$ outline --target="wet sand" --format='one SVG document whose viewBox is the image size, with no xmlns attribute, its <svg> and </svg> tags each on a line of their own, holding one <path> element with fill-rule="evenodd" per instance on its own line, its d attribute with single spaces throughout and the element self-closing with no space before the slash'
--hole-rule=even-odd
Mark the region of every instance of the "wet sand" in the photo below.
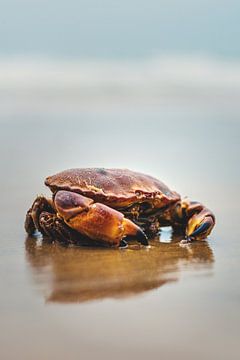
<svg viewBox="0 0 240 360">
<path fill-rule="evenodd" d="M 239 228 L 239 153 L 240 107 L 236 101 L 219 96 L 211 101 L 188 99 L 165 101 L 159 104 L 121 104 L 82 106 L 73 99 L 65 104 L 29 107 L 21 101 L 13 108 L 5 107 L 1 117 L 0 147 L 1 153 L 1 242 L 0 247 L 1 295 L 0 299 L 1 319 L 0 353 L 2 359 L 108 359 L 112 358 L 153 359 L 236 359 L 239 352 L 240 320 L 240 308 L 239 273 L 240 269 Z M 160 236 L 152 240 L 150 249 L 143 249 L 133 242 L 128 249 L 109 249 L 64 247 L 58 244 L 51 244 L 26 236 L 23 226 L 26 211 L 36 195 L 40 193 L 49 194 L 42 184 L 45 177 L 63 169 L 79 166 L 125 167 L 151 174 L 160 178 L 176 191 L 208 205 L 216 213 L 217 224 L 208 241 L 181 246 L 179 237 L 163 231 Z"/>
<path fill-rule="evenodd" d="M 214 261 L 213 254 L 207 242 L 196 242 L 190 245 L 180 245 L 181 237 L 176 237 L 169 236 L 170 243 L 160 243 L 161 236 L 150 241 L 150 245 L 147 249 L 136 243 L 130 242 L 127 249 L 109 249 L 81 247 L 68 247 L 58 244 L 51 244 L 41 239 L 30 237 L 26 238 L 26 257 L 31 266 L 34 280 L 45 291 L 45 298 L 47 302 L 68 303 L 74 302 L 78 303 L 109 298 L 115 298 L 120 299 L 140 294 L 160 287 L 172 281 L 178 281 L 180 273 L 183 269 L 196 264 L 210 270 Z M 44 277 L 39 277 L 40 272 L 44 273 Z"/>
</svg>

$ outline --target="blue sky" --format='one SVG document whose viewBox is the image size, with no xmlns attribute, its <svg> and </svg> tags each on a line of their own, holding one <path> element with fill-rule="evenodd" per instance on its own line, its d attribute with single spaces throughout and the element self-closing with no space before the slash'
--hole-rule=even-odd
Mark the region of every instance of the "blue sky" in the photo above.
<svg viewBox="0 0 240 360">
<path fill-rule="evenodd" d="M 193 54 L 236 59 L 240 58 L 240 43 L 239 39 L 240 31 L 240 1 L 204 0 L 200 1 L 174 0 L 163 1 L 159 0 L 126 0 L 116 1 L 104 0 L 100 1 L 92 0 L 85 1 L 75 0 L 64 1 L 58 0 L 9 0 L 1 4 L 0 23 L 0 56 L 23 55 L 27 56 L 40 55 L 55 57 L 114 58 L 122 58 L 147 57 L 162 54 Z"/>
</svg>

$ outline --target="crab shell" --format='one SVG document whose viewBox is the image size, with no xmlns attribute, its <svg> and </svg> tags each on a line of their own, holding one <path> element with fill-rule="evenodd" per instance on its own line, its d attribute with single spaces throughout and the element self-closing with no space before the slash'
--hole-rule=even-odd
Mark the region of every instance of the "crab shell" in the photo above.
<svg viewBox="0 0 240 360">
<path fill-rule="evenodd" d="M 180 198 L 179 194 L 174 191 L 171 191 L 165 184 L 151 176 L 125 169 L 82 168 L 77 169 L 69 169 L 52 176 L 46 178 L 45 183 L 51 190 L 54 193 L 60 190 L 66 190 L 77 193 L 92 199 L 96 202 L 99 202 L 115 209 L 125 209 L 137 204 L 148 204 L 148 207 L 152 209 L 160 209 L 178 201 Z"/>
</svg>

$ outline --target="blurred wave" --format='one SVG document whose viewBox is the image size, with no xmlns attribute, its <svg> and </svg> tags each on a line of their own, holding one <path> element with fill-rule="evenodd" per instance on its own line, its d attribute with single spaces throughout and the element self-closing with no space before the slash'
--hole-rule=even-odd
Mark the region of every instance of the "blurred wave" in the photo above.
<svg viewBox="0 0 240 360">
<path fill-rule="evenodd" d="M 6 109 L 9 105 L 10 98 L 15 101 L 15 105 L 20 103 L 28 105 L 41 102 L 45 104 L 55 101 L 65 103 L 84 104 L 98 102 L 100 103 L 135 99 L 139 102 L 158 101 L 164 98 L 201 98 L 208 101 L 215 97 L 225 99 L 239 103 L 240 85 L 240 61 L 234 61 L 195 56 L 176 56 L 172 55 L 145 59 L 115 60 L 88 59 L 82 60 L 65 60 L 46 58 L 26 58 L 22 57 L 8 58 L 0 58 L 0 104 Z"/>
<path fill-rule="evenodd" d="M 125 90 L 132 89 L 137 92 L 144 91 L 151 89 L 159 89 L 166 86 L 176 86 L 185 85 L 191 87 L 199 87 L 203 86 L 218 87 L 228 87 L 240 89 L 240 62 L 216 60 L 207 58 L 191 57 L 156 57 L 151 59 L 122 61 L 114 60 L 80 60 L 76 61 L 66 60 L 59 60 L 39 58 L 20 58 L 0 59 L 0 89 L 29 89 L 33 88 L 38 89 L 61 89 L 71 88 L 94 89 L 98 88 L 99 90 L 116 88 Z"/>
</svg>

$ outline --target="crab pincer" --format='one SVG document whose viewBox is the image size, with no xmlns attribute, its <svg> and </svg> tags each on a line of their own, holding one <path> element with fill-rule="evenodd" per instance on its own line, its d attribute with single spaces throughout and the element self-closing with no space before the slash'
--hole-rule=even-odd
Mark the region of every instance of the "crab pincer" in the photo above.
<svg viewBox="0 0 240 360">
<path fill-rule="evenodd" d="M 142 245 L 148 245 L 148 240 L 141 228 L 128 219 L 120 212 L 101 203 L 95 203 L 92 199 L 70 191 L 61 190 L 57 192 L 54 198 L 54 204 L 58 214 L 63 218 L 65 222 L 69 227 L 90 238 L 96 240 L 104 241 L 110 245 L 119 245 L 123 238 L 127 236 L 134 236 Z"/>
<path fill-rule="evenodd" d="M 200 240 L 206 238 L 210 233 L 215 224 L 215 217 L 211 211 L 201 204 L 197 202 L 193 202 L 189 201 L 187 202 L 186 213 L 191 215 L 188 217 L 188 221 L 186 229 L 186 235 L 188 239 L 195 239 Z"/>
<path fill-rule="evenodd" d="M 185 241 L 189 242 L 193 240 L 198 240 L 205 239 L 211 232 L 215 224 L 215 216 L 210 210 L 200 203 L 196 201 L 191 201 L 187 199 L 183 199 L 176 204 L 173 211 L 173 217 L 176 223 L 184 224 L 185 230 Z"/>
</svg>

